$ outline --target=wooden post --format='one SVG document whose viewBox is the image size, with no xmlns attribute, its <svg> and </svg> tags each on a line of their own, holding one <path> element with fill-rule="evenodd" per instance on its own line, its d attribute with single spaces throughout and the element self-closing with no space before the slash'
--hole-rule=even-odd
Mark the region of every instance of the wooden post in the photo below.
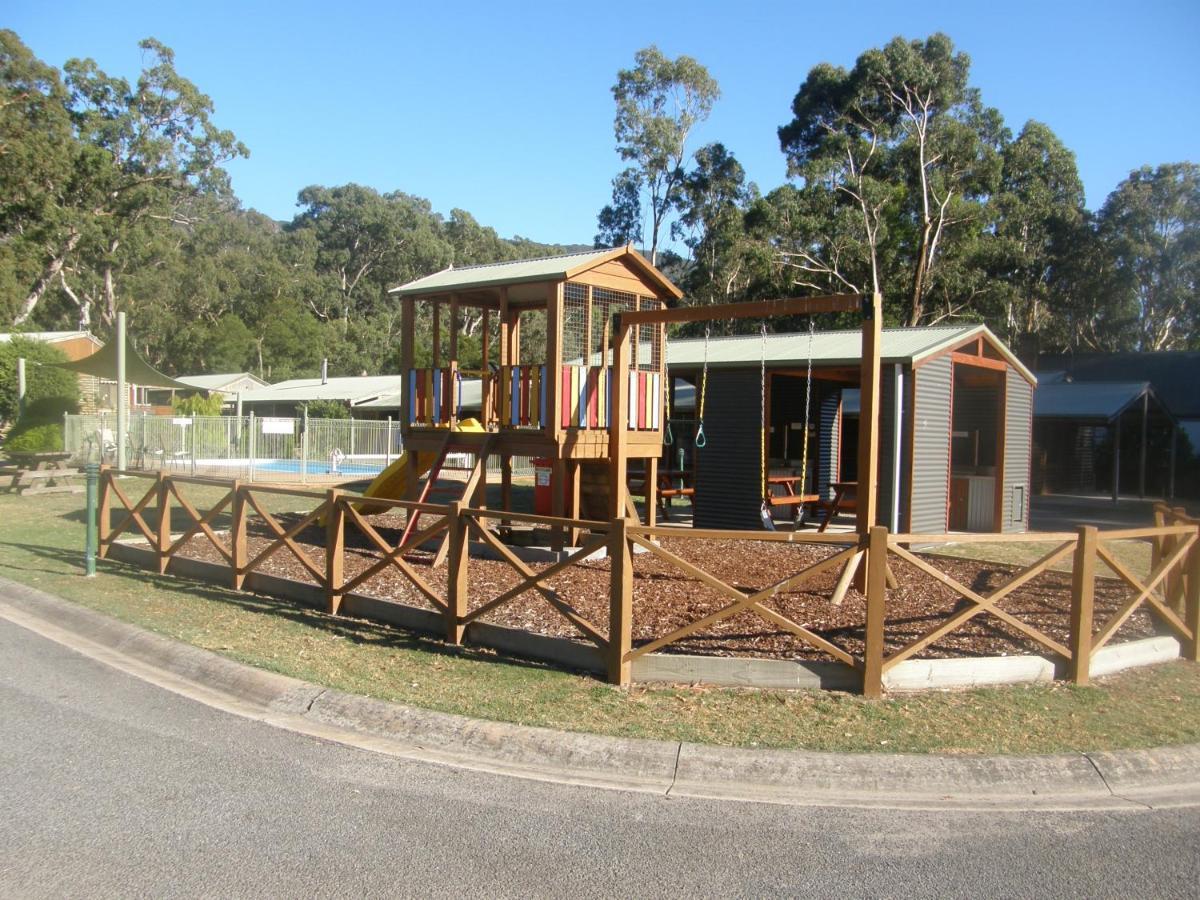
<svg viewBox="0 0 1200 900">
<path fill-rule="evenodd" d="M 402 378 L 400 425 L 402 438 L 407 442 L 413 411 L 409 403 L 410 379 L 414 364 L 415 299 L 406 296 L 402 299 L 401 316 L 401 354 L 400 363 Z"/>
<path fill-rule="evenodd" d="M 448 362 L 454 363 L 458 358 L 458 345 L 459 295 L 456 293 L 452 293 L 450 299 L 450 310 L 448 326 L 449 330 L 449 339 Z"/>
<path fill-rule="evenodd" d="M 97 514 L 98 538 L 98 557 L 102 559 L 107 557 L 108 552 L 111 541 L 111 527 L 112 480 L 113 476 L 110 465 L 102 464 L 100 471 L 100 491 Z"/>
<path fill-rule="evenodd" d="M 561 401 L 562 367 L 562 343 L 564 282 L 557 282 L 550 286 L 547 302 L 546 325 L 546 335 L 547 343 L 545 360 L 547 384 L 545 392 L 546 396 L 547 418 L 541 425 L 547 437 L 557 440 L 562 428 L 560 412 Z M 561 496 L 563 482 L 559 480 L 554 483 L 555 494 Z"/>
<path fill-rule="evenodd" d="M 453 500 L 448 506 L 449 529 L 448 534 L 449 549 L 448 553 L 446 625 L 446 640 L 454 644 L 462 644 L 465 627 L 463 622 L 468 610 L 468 572 L 469 546 L 467 538 L 467 522 L 462 513 L 462 502 Z"/>
<path fill-rule="evenodd" d="M 249 562 L 248 547 L 248 504 L 246 498 L 247 488 L 238 481 L 233 482 L 234 495 L 231 527 L 232 587 L 236 590 L 241 590 L 245 581 L 246 573 L 245 569 Z"/>
<path fill-rule="evenodd" d="M 1183 612 L 1185 607 L 1186 581 L 1186 567 L 1184 561 L 1179 561 L 1168 574 L 1164 582 L 1165 599 L 1169 605 L 1179 612 Z M 1180 535 L 1168 538 L 1164 545 L 1164 556 L 1173 552 L 1183 543 L 1185 536 Z M 1185 507 L 1177 507 L 1172 510 L 1173 515 L 1171 519 L 1174 524 L 1183 524 L 1189 521 Z"/>
<path fill-rule="evenodd" d="M 856 516 L 856 526 L 859 534 L 866 535 L 877 522 L 878 483 L 878 434 L 880 375 L 880 355 L 882 304 L 881 296 L 877 293 L 868 298 L 864 297 L 862 311 L 862 356 L 860 370 L 860 405 Z"/>
<path fill-rule="evenodd" d="M 1185 622 L 1192 635 L 1191 639 L 1182 649 L 1184 657 L 1193 662 L 1200 662 L 1200 542 L 1196 542 L 1189 551 L 1187 561 L 1187 574 L 1185 583 L 1184 616 Z"/>
<path fill-rule="evenodd" d="M 512 455 L 508 453 L 501 453 L 501 505 L 503 510 L 508 511 L 512 511 Z"/>
<path fill-rule="evenodd" d="M 1121 427 L 1122 414 L 1118 414 L 1115 423 L 1112 427 L 1114 432 L 1113 443 L 1112 503 L 1117 503 L 1119 498 L 1120 484 Z"/>
<path fill-rule="evenodd" d="M 608 551 L 611 572 L 609 641 L 607 648 L 607 675 L 610 683 L 626 687 L 630 683 L 631 667 L 628 657 L 631 647 L 633 573 L 632 556 L 627 535 L 628 521 L 619 515 L 611 521 L 609 534 Z"/>
<path fill-rule="evenodd" d="M 868 699 L 879 699 L 883 692 L 883 666 L 886 608 L 887 550 L 889 533 L 887 527 L 875 525 L 870 528 L 866 544 L 866 592 L 867 605 L 865 631 L 863 692 Z"/>
<path fill-rule="evenodd" d="M 1149 394 L 1144 392 L 1142 400 L 1141 436 L 1139 462 L 1139 498 L 1145 498 L 1146 488 L 1147 449 L 1148 437 L 1148 414 Z"/>
<path fill-rule="evenodd" d="M 157 474 L 156 484 L 158 520 L 157 525 L 157 558 L 159 574 L 166 574 L 169 558 L 168 552 L 171 545 L 171 520 L 170 485 L 165 472 L 160 469 Z"/>
<path fill-rule="evenodd" d="M 445 392 L 447 396 L 447 415 L 446 420 L 451 431 L 455 430 L 457 422 L 458 400 L 458 364 L 456 358 L 451 358 L 447 366 L 446 385 Z"/>
<path fill-rule="evenodd" d="M 657 491 L 658 465 L 659 459 L 655 457 L 647 457 L 644 462 L 644 468 L 645 482 L 644 487 L 645 519 L 648 526 L 654 527 L 657 523 Z"/>
<path fill-rule="evenodd" d="M 614 318 L 613 348 L 614 354 L 612 397 L 612 406 L 609 417 L 609 450 L 610 482 L 609 486 L 610 518 L 621 518 L 625 516 L 625 498 L 627 490 L 627 432 L 629 399 L 628 388 L 628 377 L 630 354 L 630 328 L 621 324 L 621 317 L 619 313 Z"/>
<path fill-rule="evenodd" d="M 1084 685 L 1089 684 L 1093 634 L 1095 562 L 1098 530 L 1093 526 L 1080 526 L 1078 542 L 1074 556 L 1072 579 L 1072 599 L 1069 643 L 1072 655 L 1068 670 L 1069 677 L 1075 684 Z"/>
<path fill-rule="evenodd" d="M 335 488 L 327 491 L 326 532 L 326 584 L 327 610 L 329 614 L 335 615 L 339 613 L 343 595 L 340 589 L 344 582 L 343 574 L 345 537 L 345 510 L 342 500 L 342 491 Z"/>
<path fill-rule="evenodd" d="M 492 422 L 489 410 L 493 390 L 490 367 L 490 309 L 486 307 L 482 311 L 481 358 L 480 373 L 481 395 L 481 417 L 484 430 L 490 429 Z"/>
<path fill-rule="evenodd" d="M 552 515 L 556 518 L 564 518 L 566 514 L 565 505 L 566 482 L 568 468 L 567 461 L 560 456 L 555 456 L 551 461 L 552 474 L 551 483 Z M 551 528 L 551 551 L 560 552 L 564 549 L 567 536 L 564 528 L 558 526 Z"/>
<path fill-rule="evenodd" d="M 572 460 L 567 462 L 567 469 L 569 481 L 569 503 L 566 511 L 568 516 L 573 519 L 582 519 L 582 464 L 578 461 Z M 581 528 L 570 528 L 568 546 L 579 546 L 581 538 Z"/>
<path fill-rule="evenodd" d="M 432 345 L 431 366 L 434 368 L 440 368 L 441 359 L 440 344 L 440 318 L 441 300 L 433 300 L 431 303 L 432 327 Z"/>
</svg>

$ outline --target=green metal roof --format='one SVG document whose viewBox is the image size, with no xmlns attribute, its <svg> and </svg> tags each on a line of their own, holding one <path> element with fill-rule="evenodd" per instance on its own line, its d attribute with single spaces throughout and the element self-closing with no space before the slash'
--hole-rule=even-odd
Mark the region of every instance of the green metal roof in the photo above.
<svg viewBox="0 0 1200 900">
<path fill-rule="evenodd" d="M 438 293 L 484 287 L 493 285 L 566 279 L 568 273 L 599 258 L 614 253 L 610 248 L 556 256 L 450 268 L 443 270 L 391 289 L 389 293 L 408 295 Z"/>
<path fill-rule="evenodd" d="M 991 339 L 1014 367 L 1032 383 L 1037 382 L 1035 378 L 984 325 L 976 325 L 883 328 L 880 352 L 882 362 L 888 364 L 913 364 L 951 348 L 982 333 Z M 712 368 L 735 368 L 765 360 L 768 367 L 806 367 L 810 354 L 810 344 L 808 332 L 767 335 L 765 345 L 760 334 L 710 338 L 708 350 L 708 365 Z M 811 356 L 814 366 L 857 365 L 861 359 L 861 331 L 855 330 L 815 332 L 811 340 Z M 703 366 L 704 360 L 704 338 L 683 340 L 673 339 L 668 342 L 668 364 L 673 367 L 687 368 Z"/>
</svg>

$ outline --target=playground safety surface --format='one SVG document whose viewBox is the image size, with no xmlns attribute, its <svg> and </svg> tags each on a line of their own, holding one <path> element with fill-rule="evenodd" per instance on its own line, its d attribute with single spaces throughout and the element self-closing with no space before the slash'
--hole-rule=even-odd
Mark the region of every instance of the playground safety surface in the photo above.
<svg viewBox="0 0 1200 900">
<path fill-rule="evenodd" d="M 730 585 L 751 592 L 767 588 L 837 552 L 841 546 L 664 538 L 663 547 Z M 729 599 L 651 554 L 634 556 L 633 645 L 645 644 L 727 606 Z M 863 653 L 865 597 L 851 589 L 839 607 L 830 603 L 838 573 L 836 567 L 794 590 L 779 593 L 764 604 L 857 656 Z M 826 658 L 821 652 L 749 611 L 720 621 L 660 651 L 719 656 L 750 656 L 781 659 Z M 895 557 L 890 562 L 899 586 L 887 592 L 887 653 L 898 649 L 932 628 L 966 603 L 954 591 Z M 1070 573 L 1048 570 L 1001 600 L 1000 608 L 1062 643 L 1069 639 Z M 1040 646 L 985 612 L 917 654 L 918 659 L 1013 655 L 1042 652 Z M 571 565 L 545 583 L 602 633 L 608 630 L 609 561 L 603 559 Z M 528 591 L 487 614 L 483 620 L 544 635 L 578 638 L 579 631 L 536 592 Z M 1006 564 L 938 556 L 924 557 L 939 570 L 983 595 L 1005 583 L 1020 569 Z M 469 605 L 472 609 L 519 583 L 522 578 L 507 562 L 472 557 L 469 564 Z M 390 566 L 357 589 L 362 593 L 423 608 L 433 608 L 398 569 Z M 1128 588 L 1114 579 L 1097 577 L 1095 585 L 1096 619 L 1105 621 L 1129 598 Z M 381 555 L 360 535 L 348 529 L 346 537 L 345 575 L 349 578 L 378 561 Z M 313 578 L 292 554 L 274 553 L 261 568 L 272 574 L 311 584 Z M 420 550 L 406 558 L 436 592 L 445 589 L 446 568 L 431 569 L 432 554 Z M 1132 640 L 1156 634 L 1151 617 L 1141 608 L 1120 627 L 1116 640 Z M 313 526 L 297 534 L 297 542 L 318 566 L 324 566 L 324 529 Z M 397 542 L 404 523 L 402 515 L 372 516 L 372 523 L 389 541 Z M 183 548 L 183 555 L 216 563 L 225 562 L 200 535 Z M 249 551 L 252 558 L 269 543 L 270 533 L 258 522 L 250 522 Z M 285 526 L 299 517 L 279 516 Z M 538 571 L 549 564 L 529 564 Z"/>
</svg>

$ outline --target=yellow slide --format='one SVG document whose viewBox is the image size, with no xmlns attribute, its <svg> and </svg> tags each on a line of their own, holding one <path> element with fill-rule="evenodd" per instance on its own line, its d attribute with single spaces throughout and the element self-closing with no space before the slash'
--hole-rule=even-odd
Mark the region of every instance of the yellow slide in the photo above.
<svg viewBox="0 0 1200 900">
<path fill-rule="evenodd" d="M 405 499 L 407 490 L 407 469 L 409 458 L 407 450 L 374 479 L 364 492 L 363 496 L 368 498 Z M 417 454 L 417 476 L 424 476 L 437 461 L 438 454 L 434 452 L 421 452 Z M 483 432 L 485 429 L 479 421 L 472 418 L 459 421 L 454 430 L 459 432 Z M 378 505 L 362 504 L 355 507 L 357 511 L 368 515 L 386 512 L 388 507 Z"/>
</svg>

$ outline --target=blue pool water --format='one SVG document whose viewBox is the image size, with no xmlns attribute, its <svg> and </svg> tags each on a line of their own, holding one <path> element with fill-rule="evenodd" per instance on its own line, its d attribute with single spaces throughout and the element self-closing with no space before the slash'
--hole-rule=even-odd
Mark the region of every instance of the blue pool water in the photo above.
<svg viewBox="0 0 1200 900">
<path fill-rule="evenodd" d="M 301 464 L 299 460 L 274 460 L 255 463 L 255 470 L 260 471 L 268 471 L 299 474 L 301 470 Z M 352 463 L 342 463 L 337 470 L 339 474 L 372 476 L 377 475 L 385 468 L 382 464 Z M 309 462 L 305 469 L 306 473 L 317 475 L 331 474 L 331 466 L 327 463 Z"/>
</svg>

